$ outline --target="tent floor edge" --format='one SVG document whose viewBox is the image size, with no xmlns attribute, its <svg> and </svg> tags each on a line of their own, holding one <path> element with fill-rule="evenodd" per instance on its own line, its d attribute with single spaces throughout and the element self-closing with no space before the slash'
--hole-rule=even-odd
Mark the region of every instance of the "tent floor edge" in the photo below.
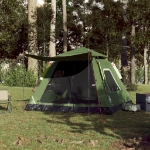
<svg viewBox="0 0 150 150">
<path fill-rule="evenodd" d="M 99 107 L 81 107 L 65 106 L 53 106 L 45 105 L 31 104 L 27 104 L 25 108 L 25 110 L 30 111 L 34 110 L 37 111 L 43 111 L 58 112 L 69 112 L 82 113 L 86 113 L 88 112 L 94 114 L 100 114 Z M 120 110 L 122 110 L 122 104 L 112 107 L 101 107 L 102 113 L 103 114 L 111 115 L 116 112 Z"/>
</svg>

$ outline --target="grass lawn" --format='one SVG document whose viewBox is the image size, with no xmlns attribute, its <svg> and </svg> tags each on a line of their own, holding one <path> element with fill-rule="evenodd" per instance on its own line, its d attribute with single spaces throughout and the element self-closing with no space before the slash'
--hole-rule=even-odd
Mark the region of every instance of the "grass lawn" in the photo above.
<svg viewBox="0 0 150 150">
<path fill-rule="evenodd" d="M 9 150 L 87 150 L 85 149 L 94 150 L 121 150 L 125 149 L 132 150 L 146 150 L 150 149 L 150 113 L 142 111 L 138 112 L 131 112 L 119 111 L 112 115 L 103 115 L 104 128 L 101 120 L 101 116 L 98 114 L 86 114 L 69 113 L 53 112 L 27 111 L 23 110 L 26 104 L 26 100 L 30 98 L 32 93 L 32 88 L 28 88 L 10 87 L 0 86 L 0 89 L 8 89 L 12 97 L 13 103 L 13 112 L 11 113 L 0 114 L 1 119 L 0 124 L 1 129 L 0 132 L 0 149 Z M 136 94 L 137 92 L 144 93 L 150 93 L 150 86 L 139 85 L 138 90 L 130 93 L 133 101 L 135 102 Z M 5 105 L 0 105 L 3 107 Z"/>
</svg>

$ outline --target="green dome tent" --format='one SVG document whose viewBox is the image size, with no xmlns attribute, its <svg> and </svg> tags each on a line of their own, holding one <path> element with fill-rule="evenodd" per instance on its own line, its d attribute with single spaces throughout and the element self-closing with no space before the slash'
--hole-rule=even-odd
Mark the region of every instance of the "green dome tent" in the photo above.
<svg viewBox="0 0 150 150">
<path fill-rule="evenodd" d="M 39 110 L 46 111 L 44 110 L 57 111 L 62 111 L 69 112 L 67 111 L 79 112 L 83 112 L 100 113 L 100 110 L 102 110 L 102 113 L 108 114 L 112 114 L 118 110 L 122 109 L 122 104 L 124 103 L 131 102 L 131 99 L 123 84 L 119 78 L 116 72 L 109 61 L 108 61 L 106 56 L 89 49 L 82 47 L 62 54 L 55 57 L 44 57 L 32 55 L 27 56 L 40 60 L 47 61 L 54 61 L 44 74 L 43 78 L 41 82 L 36 90 L 33 94 L 29 102 L 24 109 L 29 110 Z"/>
</svg>

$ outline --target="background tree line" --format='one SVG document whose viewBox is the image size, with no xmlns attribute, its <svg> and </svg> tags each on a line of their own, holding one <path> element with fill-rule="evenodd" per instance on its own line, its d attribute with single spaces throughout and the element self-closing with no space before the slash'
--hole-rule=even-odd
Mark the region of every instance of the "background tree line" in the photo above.
<svg viewBox="0 0 150 150">
<path fill-rule="evenodd" d="M 95 50 L 108 56 L 108 60 L 115 62 L 122 73 L 123 81 L 126 82 L 127 80 L 133 84 L 140 82 L 146 84 L 150 81 L 149 64 L 149 50 L 150 28 L 150 4 L 149 0 L 129 0 L 125 3 L 121 0 L 116 1 L 110 0 L 90 0 L 87 2 L 79 0 L 66 0 L 67 28 L 67 51 L 71 50 L 75 48 L 83 46 Z M 51 21 L 53 18 L 53 12 L 51 8 L 51 0 L 46 0 L 43 6 L 39 7 L 33 6 L 36 8 L 36 12 L 32 17 L 37 21 L 32 23 L 36 31 L 36 45 L 32 42 L 35 51 L 29 51 L 29 30 L 32 25 L 27 23 L 29 18 L 29 6 L 22 0 L 16 2 L 8 0 L 3 1 L 1 0 L 0 7 L 1 18 L 0 25 L 0 58 L 14 58 L 24 51 L 28 51 L 37 54 L 37 55 L 48 56 L 50 52 L 50 35 Z M 56 0 L 56 20 L 55 35 L 56 53 L 62 53 L 64 49 L 63 47 L 64 37 L 63 33 L 64 29 L 63 24 L 63 9 L 62 0 Z"/>
</svg>

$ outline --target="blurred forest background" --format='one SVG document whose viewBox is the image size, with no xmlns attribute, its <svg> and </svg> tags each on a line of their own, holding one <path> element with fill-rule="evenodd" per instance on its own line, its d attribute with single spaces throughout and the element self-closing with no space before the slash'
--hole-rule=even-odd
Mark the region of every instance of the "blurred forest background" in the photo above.
<svg viewBox="0 0 150 150">
<path fill-rule="evenodd" d="M 46 0 L 40 3 L 36 0 L 18 0 L 14 1 L 8 0 L 0 0 L 0 57 L 0 81 L 4 84 L 12 86 L 33 86 L 43 71 L 47 64 L 47 63 L 26 58 L 25 53 L 29 53 L 42 56 L 54 56 L 64 52 L 72 50 L 79 47 L 84 47 L 92 49 L 103 54 L 107 55 L 109 61 L 115 62 L 123 77 L 122 81 L 128 86 L 134 89 L 136 84 L 149 84 L 150 80 L 150 70 L 149 66 L 150 60 L 150 52 L 149 48 L 150 38 L 150 0 L 88 0 L 84 1 L 78 0 Z"/>
</svg>

